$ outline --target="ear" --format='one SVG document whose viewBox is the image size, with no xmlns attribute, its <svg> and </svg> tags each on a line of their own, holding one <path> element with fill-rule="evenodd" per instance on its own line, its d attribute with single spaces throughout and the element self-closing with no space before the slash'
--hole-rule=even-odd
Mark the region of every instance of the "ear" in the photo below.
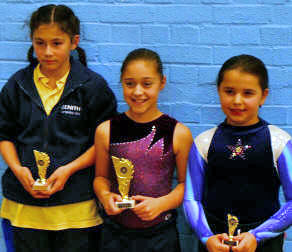
<svg viewBox="0 0 292 252">
<path fill-rule="evenodd" d="M 163 77 L 161 81 L 160 90 L 163 90 L 166 84 L 166 77 L 164 74 Z"/>
<path fill-rule="evenodd" d="M 80 41 L 80 35 L 74 35 L 71 40 L 71 50 L 75 50 L 78 45 Z"/>
<path fill-rule="evenodd" d="M 267 88 L 263 90 L 262 99 L 261 97 L 260 106 L 262 106 L 264 104 L 267 97 L 269 93 L 269 89 Z"/>
</svg>

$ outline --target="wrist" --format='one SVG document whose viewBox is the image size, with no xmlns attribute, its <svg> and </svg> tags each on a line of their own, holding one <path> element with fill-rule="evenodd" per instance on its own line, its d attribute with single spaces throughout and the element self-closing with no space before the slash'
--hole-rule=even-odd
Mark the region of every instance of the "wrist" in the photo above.
<svg viewBox="0 0 292 252">
<path fill-rule="evenodd" d="M 10 166 L 9 166 L 12 171 L 15 175 L 19 173 L 23 168 L 24 167 L 19 164 L 15 164 L 11 165 L 10 163 Z"/>
<path fill-rule="evenodd" d="M 258 244 L 260 241 L 256 235 L 257 234 L 253 231 L 255 230 L 251 230 L 247 232 L 252 235 Z"/>
<path fill-rule="evenodd" d="M 169 206 L 169 201 L 167 195 L 165 196 L 161 196 L 163 197 L 155 198 L 159 201 L 159 205 L 160 213 L 161 213 L 165 212 L 171 209 Z"/>
<path fill-rule="evenodd" d="M 64 166 L 65 168 L 65 172 L 67 173 L 68 177 L 72 176 L 76 171 L 73 166 L 72 168 L 70 165 L 66 165 Z"/>
<path fill-rule="evenodd" d="M 100 201 L 102 204 L 103 205 L 108 201 L 106 200 L 110 197 L 108 196 L 112 193 L 109 191 L 101 191 L 103 192 L 99 192 L 98 197 Z"/>
</svg>

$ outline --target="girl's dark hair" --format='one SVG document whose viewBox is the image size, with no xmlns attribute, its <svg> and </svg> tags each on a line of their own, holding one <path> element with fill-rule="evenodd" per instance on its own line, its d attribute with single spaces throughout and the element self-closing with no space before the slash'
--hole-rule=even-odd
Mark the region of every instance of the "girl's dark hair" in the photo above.
<svg viewBox="0 0 292 252">
<path fill-rule="evenodd" d="M 61 30 L 69 35 L 72 40 L 75 35 L 80 35 L 80 22 L 78 18 L 70 8 L 64 5 L 58 5 L 50 4 L 41 7 L 34 12 L 33 12 L 31 16 L 29 25 L 30 29 L 30 36 L 32 40 L 35 31 L 40 25 L 45 24 L 49 24 L 54 23 L 58 24 Z M 82 64 L 86 66 L 87 64 L 85 51 L 82 48 L 78 47 L 76 49 L 78 53 L 79 59 Z M 33 57 L 33 46 L 31 46 L 28 52 L 27 57 L 31 64 L 37 62 L 37 59 Z"/>
<path fill-rule="evenodd" d="M 237 56 L 232 57 L 225 62 L 222 66 L 218 74 L 217 81 L 217 87 L 219 87 L 224 77 L 224 73 L 229 70 L 238 69 L 244 72 L 254 75 L 258 77 L 260 86 L 261 86 L 262 90 L 264 90 L 269 87 L 268 86 L 268 73 L 266 68 L 263 62 L 259 59 L 255 57 L 250 55 L 246 55 L 242 54 Z"/>
<path fill-rule="evenodd" d="M 157 71 L 161 77 L 162 80 L 163 78 L 163 69 L 162 62 L 159 55 L 155 52 L 149 49 L 144 48 L 140 48 L 134 50 L 129 53 L 123 62 L 121 69 L 121 74 L 120 79 L 122 79 L 122 76 L 126 68 L 130 62 L 137 60 L 143 60 L 152 61 L 156 63 L 156 67 Z"/>
</svg>

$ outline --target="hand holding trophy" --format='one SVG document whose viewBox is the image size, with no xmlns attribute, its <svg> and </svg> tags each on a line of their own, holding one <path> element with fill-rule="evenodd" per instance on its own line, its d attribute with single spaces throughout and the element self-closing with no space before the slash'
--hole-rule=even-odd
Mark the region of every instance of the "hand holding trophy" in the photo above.
<svg viewBox="0 0 292 252">
<path fill-rule="evenodd" d="M 134 167 L 131 161 L 127 159 L 123 158 L 118 158 L 112 155 L 112 159 L 115 170 L 117 176 L 118 184 L 119 191 L 122 197 L 122 202 L 116 202 L 116 206 L 119 208 L 124 208 L 122 209 L 130 208 L 134 208 L 135 204 L 135 200 L 130 199 L 128 196 L 129 191 L 130 187 L 130 182 L 133 177 L 134 169 Z"/>
<path fill-rule="evenodd" d="M 227 240 L 223 240 L 223 243 L 230 246 L 238 246 L 238 241 L 234 240 L 234 233 L 239 223 L 238 219 L 237 217 L 230 214 L 228 214 L 228 225 L 229 235 L 228 233 L 229 239 Z"/>
<path fill-rule="evenodd" d="M 32 189 L 35 190 L 43 191 L 47 191 L 50 189 L 50 185 L 48 185 L 46 179 L 46 175 L 47 169 L 50 164 L 50 159 L 47 153 L 36 151 L 38 150 L 33 150 L 33 151 L 38 169 L 39 178 L 37 179 L 33 185 Z"/>
</svg>

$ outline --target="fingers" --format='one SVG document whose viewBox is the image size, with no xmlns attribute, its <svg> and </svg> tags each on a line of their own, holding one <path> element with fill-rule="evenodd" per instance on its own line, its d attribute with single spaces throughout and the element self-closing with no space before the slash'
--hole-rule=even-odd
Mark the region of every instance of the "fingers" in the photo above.
<svg viewBox="0 0 292 252">
<path fill-rule="evenodd" d="M 31 188 L 33 187 L 29 188 L 28 192 L 32 195 L 32 197 L 39 199 L 43 199 L 51 197 L 49 196 L 51 195 L 47 195 L 45 191 L 35 190 L 34 190 Z"/>
<path fill-rule="evenodd" d="M 121 202 L 122 200 L 121 196 L 117 194 L 113 193 L 109 193 L 106 200 L 105 201 L 104 208 L 107 214 L 110 215 L 116 215 L 120 213 L 126 209 L 117 208 L 116 202 Z"/>
<path fill-rule="evenodd" d="M 136 196 L 135 195 L 135 199 L 140 200 L 140 204 L 139 202 L 132 210 L 139 218 L 146 221 L 150 221 L 152 220 L 161 214 L 162 211 L 159 200 L 160 199 L 142 196 Z M 132 197 L 133 198 L 134 200 L 134 197 Z"/>
<path fill-rule="evenodd" d="M 49 196 L 44 194 L 42 191 L 37 191 L 32 189 L 33 185 L 35 181 L 32 176 L 30 171 L 29 168 L 23 166 L 22 171 L 19 177 L 19 179 L 20 183 L 22 184 L 24 188 L 32 197 L 41 199 L 44 198 L 49 198 Z"/>
<path fill-rule="evenodd" d="M 50 197 L 50 195 L 43 194 L 43 192 L 41 191 L 32 191 L 31 195 L 35 198 L 40 199 L 46 199 Z"/>
<path fill-rule="evenodd" d="M 136 201 L 142 201 L 148 199 L 146 198 L 150 198 L 145 196 L 140 195 L 137 195 L 133 196 L 130 198 Z"/>
<path fill-rule="evenodd" d="M 207 241 L 206 245 L 208 249 L 208 251 L 213 252 L 228 252 L 230 251 L 230 247 L 227 245 L 223 244 L 223 238 L 227 236 L 226 234 L 218 234 L 210 237 L 209 238 Z"/>
<path fill-rule="evenodd" d="M 64 189 L 65 183 L 66 183 L 68 178 L 65 176 L 64 176 L 62 171 L 63 171 L 62 167 L 59 167 L 47 180 L 47 184 L 51 186 L 50 187 L 49 191 L 47 191 L 47 194 L 52 195 L 59 191 L 61 191 Z"/>
<path fill-rule="evenodd" d="M 253 252 L 255 251 L 257 247 L 257 243 L 256 239 L 254 235 L 248 232 L 244 232 L 246 233 L 242 233 L 239 237 L 238 235 L 239 242 L 240 240 L 239 245 L 233 248 L 233 252 Z"/>
</svg>

